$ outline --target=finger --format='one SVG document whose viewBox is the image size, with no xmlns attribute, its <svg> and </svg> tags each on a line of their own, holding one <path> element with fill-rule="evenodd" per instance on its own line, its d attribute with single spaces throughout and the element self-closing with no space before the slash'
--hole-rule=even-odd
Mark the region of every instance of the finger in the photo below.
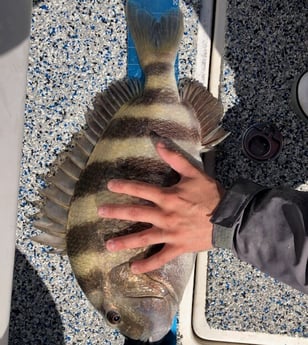
<svg viewBox="0 0 308 345">
<path fill-rule="evenodd" d="M 136 233 L 131 234 L 111 239 L 107 241 L 106 246 L 107 250 L 112 251 L 112 252 L 126 249 L 130 249 L 146 247 L 150 245 L 164 243 L 166 240 L 161 230 L 153 226 L 152 228 Z"/>
<path fill-rule="evenodd" d="M 153 203 L 157 204 L 161 198 L 162 192 L 161 188 L 151 184 L 143 182 L 127 180 L 113 179 L 108 182 L 107 187 L 112 192 L 124 194 L 136 197 L 153 202 Z"/>
<path fill-rule="evenodd" d="M 169 150 L 161 141 L 156 144 L 156 148 L 157 152 L 162 159 L 172 168 L 182 176 L 192 178 L 197 176 L 201 173 L 200 169 L 202 169 L 201 166 L 201 162 L 200 167 L 196 168 L 198 167 L 195 165 L 199 165 L 199 163 L 195 160 L 194 164 L 184 157 L 181 153 Z"/>
<path fill-rule="evenodd" d="M 142 205 L 137 205 L 115 204 L 104 204 L 98 208 L 98 214 L 100 217 L 107 218 L 119 219 L 123 220 L 143 222 L 154 224 L 158 226 L 161 219 L 161 215 L 159 209 L 153 207 Z"/>
<path fill-rule="evenodd" d="M 173 259 L 179 255 L 181 254 L 175 250 L 174 247 L 170 246 L 167 243 L 159 252 L 145 259 L 136 261 L 131 264 L 131 269 L 134 274 L 139 274 L 149 272 L 160 268 L 165 264 Z"/>
</svg>

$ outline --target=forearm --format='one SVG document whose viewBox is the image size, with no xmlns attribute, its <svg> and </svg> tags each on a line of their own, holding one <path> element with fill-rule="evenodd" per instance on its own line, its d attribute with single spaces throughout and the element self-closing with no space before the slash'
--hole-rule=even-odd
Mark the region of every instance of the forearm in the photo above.
<svg viewBox="0 0 308 345">
<path fill-rule="evenodd" d="M 300 192 L 290 189 L 271 189 L 260 186 L 248 181 L 241 180 L 228 191 L 216 210 L 211 220 L 214 224 L 213 237 L 213 246 L 218 247 L 230 248 L 236 256 L 283 282 L 292 286 L 301 291 L 308 293 L 307 261 L 308 257 L 308 193 Z"/>
</svg>

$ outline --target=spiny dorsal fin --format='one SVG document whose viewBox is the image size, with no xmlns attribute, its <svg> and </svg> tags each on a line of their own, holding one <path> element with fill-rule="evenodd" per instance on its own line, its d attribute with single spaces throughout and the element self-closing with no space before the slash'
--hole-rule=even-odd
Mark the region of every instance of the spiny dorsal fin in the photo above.
<svg viewBox="0 0 308 345">
<path fill-rule="evenodd" d="M 60 165 L 58 170 L 55 175 L 51 178 L 50 186 L 42 192 L 46 200 L 41 216 L 38 220 L 34 222 L 34 226 L 43 231 L 43 233 L 31 238 L 36 242 L 56 248 L 55 252 L 61 253 L 65 253 L 66 249 L 66 227 L 69 208 L 76 184 L 82 171 L 85 167 L 94 147 L 103 134 L 111 119 L 114 115 L 125 103 L 138 97 L 141 93 L 141 83 L 137 80 L 124 80 L 115 82 L 105 91 L 96 96 L 93 103 L 93 110 L 89 110 L 86 115 L 86 120 L 88 128 L 83 131 L 72 150 L 67 156 L 66 160 Z"/>
<path fill-rule="evenodd" d="M 219 124 L 223 116 L 223 107 L 220 101 L 218 101 L 199 81 L 189 81 L 180 91 L 180 95 L 182 103 L 192 108 L 197 119 L 200 125 L 201 133 L 201 142 L 204 148 L 203 151 L 211 150 L 214 146 L 218 144 L 229 135 Z"/>
</svg>

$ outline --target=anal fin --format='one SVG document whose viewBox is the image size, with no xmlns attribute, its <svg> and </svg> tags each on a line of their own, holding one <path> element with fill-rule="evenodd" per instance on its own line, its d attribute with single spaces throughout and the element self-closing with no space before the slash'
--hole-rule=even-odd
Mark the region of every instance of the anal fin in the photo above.
<svg viewBox="0 0 308 345">
<path fill-rule="evenodd" d="M 50 246 L 57 249 L 56 252 L 61 253 L 66 251 L 66 243 L 65 239 L 60 237 L 56 236 L 46 233 L 42 233 L 42 234 L 32 237 L 32 240 L 41 244 Z"/>
<path fill-rule="evenodd" d="M 55 185 L 51 185 L 50 187 L 45 189 L 41 191 L 41 194 L 47 199 L 51 200 L 51 201 L 67 210 L 69 207 L 71 199 L 71 196 L 57 188 Z"/>
<path fill-rule="evenodd" d="M 44 216 L 34 222 L 34 226 L 39 229 L 47 233 L 52 234 L 59 234 L 62 236 L 59 237 L 63 237 L 62 235 L 65 235 L 66 233 L 66 229 L 64 225 L 56 222 Z"/>
</svg>

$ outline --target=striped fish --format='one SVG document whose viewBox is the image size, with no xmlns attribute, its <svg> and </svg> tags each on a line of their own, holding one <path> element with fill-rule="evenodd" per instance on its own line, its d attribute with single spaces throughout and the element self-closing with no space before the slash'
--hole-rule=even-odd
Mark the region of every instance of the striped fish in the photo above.
<svg viewBox="0 0 308 345">
<path fill-rule="evenodd" d="M 74 148 L 53 178 L 49 188 L 44 191 L 46 202 L 41 218 L 34 225 L 44 232 L 33 239 L 37 242 L 54 247 L 57 252 L 67 253 L 72 269 L 81 288 L 94 307 L 103 315 L 110 326 L 118 328 L 125 336 L 143 341 L 157 341 L 167 333 L 177 310 L 194 263 L 195 254 L 185 254 L 173 260 L 160 269 L 146 274 L 133 275 L 129 267 L 131 261 L 151 255 L 162 247 L 155 246 L 112 253 L 106 251 L 105 244 L 108 239 L 148 228 L 150 224 L 98 218 L 97 209 L 102 203 L 145 203 L 146 201 L 132 197 L 109 192 L 105 186 L 111 178 L 132 179 L 168 187 L 179 181 L 179 175 L 158 157 L 153 144 L 157 137 L 163 137 L 191 160 L 201 164 L 200 152 L 209 150 L 225 138 L 226 134 L 219 124 L 223 111 L 221 104 L 198 81 L 191 81 L 179 91 L 174 74 L 174 63 L 178 47 L 183 34 L 183 17 L 180 10 L 172 10 L 157 21 L 148 13 L 130 2 L 126 8 L 127 19 L 145 77 L 144 84 L 137 80 L 124 80 L 113 83 L 106 91 L 96 96 L 92 109 L 86 115 L 87 126 Z"/>
</svg>

